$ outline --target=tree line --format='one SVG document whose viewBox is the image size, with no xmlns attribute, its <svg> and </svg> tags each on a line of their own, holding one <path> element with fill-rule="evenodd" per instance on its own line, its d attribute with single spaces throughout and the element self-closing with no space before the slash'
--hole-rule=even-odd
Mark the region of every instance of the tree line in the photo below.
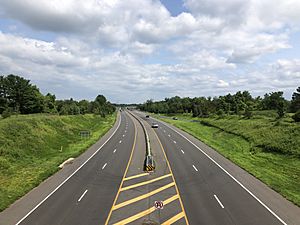
<svg viewBox="0 0 300 225">
<path fill-rule="evenodd" d="M 300 86 L 293 94 L 290 102 L 283 97 L 283 93 L 282 91 L 267 93 L 262 97 L 259 96 L 254 98 L 248 91 L 239 91 L 234 94 L 228 94 L 224 96 L 214 97 L 196 97 L 192 98 L 188 97 L 181 98 L 178 96 L 167 98 L 161 101 L 148 100 L 143 104 L 141 104 L 137 107 L 141 110 L 156 113 L 170 114 L 183 113 L 191 113 L 195 117 L 207 117 L 211 115 L 218 115 L 220 116 L 228 114 L 244 115 L 247 118 L 252 118 L 252 111 L 265 110 L 276 110 L 279 118 L 283 117 L 286 112 L 294 112 L 296 117 L 300 118 Z"/>
<path fill-rule="evenodd" d="M 104 117 L 109 114 L 112 114 L 115 110 L 115 106 L 108 101 L 103 95 L 98 95 L 94 101 L 83 100 L 79 101 L 73 100 L 72 98 L 68 100 L 57 100 L 55 95 L 50 93 L 44 95 L 40 92 L 38 87 L 30 83 L 30 81 L 22 77 L 15 75 L 11 74 L 6 76 L 0 75 L 0 113 L 3 117 L 7 117 L 12 114 L 23 114 L 44 113 L 48 113 L 64 115 L 72 115 L 92 113 L 100 115 Z"/>
</svg>

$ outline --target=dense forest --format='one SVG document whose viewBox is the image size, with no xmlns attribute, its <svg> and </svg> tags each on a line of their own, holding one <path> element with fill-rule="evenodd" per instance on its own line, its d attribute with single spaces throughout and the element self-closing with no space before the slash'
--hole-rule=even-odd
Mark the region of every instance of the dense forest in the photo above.
<svg viewBox="0 0 300 225">
<path fill-rule="evenodd" d="M 286 100 L 283 96 L 283 92 L 279 91 L 278 92 L 266 93 L 263 98 L 259 96 L 255 98 L 247 91 L 239 91 L 234 94 L 229 94 L 222 96 L 211 98 L 202 97 L 188 98 L 190 97 L 181 98 L 177 96 L 160 101 L 147 100 L 145 103 L 138 106 L 140 110 L 156 113 L 170 114 L 183 113 L 191 113 L 195 117 L 207 117 L 211 115 L 217 115 L 219 116 L 232 114 L 241 115 L 248 119 L 252 118 L 252 112 L 260 110 L 277 110 L 278 118 L 282 118 L 288 112 L 295 113 L 293 119 L 298 122 L 300 121 L 300 87 L 294 92 L 291 101 Z"/>
<path fill-rule="evenodd" d="M 7 76 L 0 76 L 0 113 L 2 116 L 4 118 L 14 114 L 24 114 L 43 113 L 47 113 L 65 115 L 69 115 L 84 114 L 91 113 L 98 114 L 104 117 L 109 114 L 113 113 L 115 111 L 115 107 L 102 95 L 97 96 L 94 101 L 89 101 L 85 100 L 77 101 L 73 100 L 72 98 L 68 100 L 57 100 L 55 95 L 49 93 L 45 95 L 41 94 L 37 86 L 30 83 L 30 80 L 26 80 L 25 78 L 11 74 Z"/>
</svg>

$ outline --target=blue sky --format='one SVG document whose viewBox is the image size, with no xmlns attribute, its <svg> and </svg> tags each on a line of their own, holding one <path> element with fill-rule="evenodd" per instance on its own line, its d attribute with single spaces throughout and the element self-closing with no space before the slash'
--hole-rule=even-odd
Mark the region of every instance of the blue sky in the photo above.
<svg viewBox="0 0 300 225">
<path fill-rule="evenodd" d="M 283 1 L 279 0 L 160 0 L 87 0 L 83 1 L 73 0 L 49 0 L 2 0 L 0 4 L 0 74 L 5 75 L 12 73 L 23 76 L 39 86 L 44 95 L 48 92 L 54 93 L 60 99 L 71 98 L 92 100 L 99 94 L 104 94 L 112 102 L 124 103 L 143 102 L 149 99 L 157 100 L 177 95 L 182 97 L 207 96 L 215 96 L 247 90 L 255 96 L 274 91 L 284 91 L 286 98 L 290 99 L 292 93 L 300 84 L 300 2 L 296 0 Z"/>
</svg>

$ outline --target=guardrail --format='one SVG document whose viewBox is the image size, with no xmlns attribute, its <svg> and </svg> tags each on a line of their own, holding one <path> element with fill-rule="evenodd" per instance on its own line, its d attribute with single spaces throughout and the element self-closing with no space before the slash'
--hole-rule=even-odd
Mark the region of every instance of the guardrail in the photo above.
<svg viewBox="0 0 300 225">
<path fill-rule="evenodd" d="M 146 129 L 143 123 L 142 122 L 136 115 L 129 111 L 126 112 L 128 112 L 140 123 L 143 129 L 145 135 L 146 147 L 146 157 L 148 154 L 148 156 L 152 155 L 151 150 L 150 142 L 148 134 Z"/>
<path fill-rule="evenodd" d="M 148 134 L 146 129 L 143 123 L 142 122 L 136 115 L 129 111 L 126 111 L 135 118 L 141 125 L 145 135 L 146 147 L 146 157 L 144 163 L 144 171 L 151 172 L 153 172 L 155 169 L 155 162 L 152 155 L 151 150 L 150 142 Z"/>
</svg>

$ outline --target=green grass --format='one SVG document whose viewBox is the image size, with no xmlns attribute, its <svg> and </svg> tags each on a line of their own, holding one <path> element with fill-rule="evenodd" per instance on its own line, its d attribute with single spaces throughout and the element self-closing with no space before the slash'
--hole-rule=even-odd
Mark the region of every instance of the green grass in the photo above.
<svg viewBox="0 0 300 225">
<path fill-rule="evenodd" d="M 47 115 L 40 114 L 38 115 L 20 115 L 0 120 L 0 212 L 12 203 L 58 170 L 58 165 L 70 157 L 77 157 L 102 136 L 113 126 L 116 118 L 116 114 L 111 115 L 104 118 L 94 115 L 83 115 L 69 116 Z M 91 134 L 90 138 L 84 138 L 80 137 L 80 130 L 89 130 Z"/>
<path fill-rule="evenodd" d="M 159 118 L 191 134 L 216 150 L 229 159 L 252 174 L 285 197 L 299 206 L 300 206 L 300 137 L 300 124 L 292 123 L 288 117 L 278 121 L 272 116 L 260 115 L 256 116 L 252 119 L 247 120 L 237 116 L 227 116 L 221 119 L 217 118 L 193 118 L 189 115 L 176 115 L 180 120 L 174 120 L 166 118 Z M 190 122 L 196 120 L 200 122 Z"/>
</svg>

